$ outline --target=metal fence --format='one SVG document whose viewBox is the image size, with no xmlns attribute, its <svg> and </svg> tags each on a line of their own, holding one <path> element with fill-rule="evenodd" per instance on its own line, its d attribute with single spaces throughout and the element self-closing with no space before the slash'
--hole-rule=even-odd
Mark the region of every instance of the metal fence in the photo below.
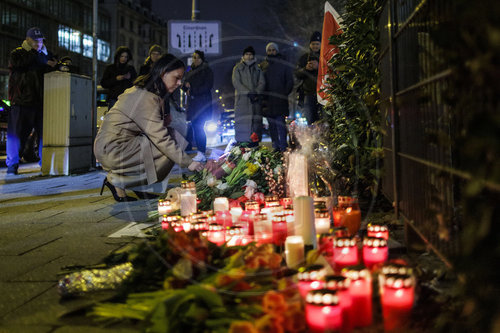
<svg viewBox="0 0 500 333">
<path fill-rule="evenodd" d="M 444 96 L 451 71 L 447 67 L 443 51 L 433 42 L 433 33 L 446 21 L 450 14 L 450 0 L 386 0 L 379 20 L 381 54 L 380 58 L 381 82 L 381 110 L 387 115 L 386 134 L 384 138 L 385 157 L 384 161 L 385 173 L 382 183 L 384 195 L 394 202 L 397 215 L 403 217 L 407 227 L 414 232 L 446 262 L 449 257 L 457 252 L 458 246 L 460 223 L 456 209 L 458 200 L 455 188 L 460 179 L 452 170 L 454 166 L 451 142 L 451 125 L 450 108 L 446 105 Z"/>
</svg>

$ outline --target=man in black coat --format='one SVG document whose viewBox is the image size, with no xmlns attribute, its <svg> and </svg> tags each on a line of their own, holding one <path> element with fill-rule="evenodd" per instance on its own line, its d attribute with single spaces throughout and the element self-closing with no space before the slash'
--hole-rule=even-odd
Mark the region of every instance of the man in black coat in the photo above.
<svg viewBox="0 0 500 333">
<path fill-rule="evenodd" d="M 320 56 L 321 38 L 321 33 L 317 31 L 312 34 L 310 39 L 309 52 L 305 53 L 299 58 L 295 74 L 298 79 L 303 81 L 300 87 L 300 92 L 304 97 L 304 104 L 302 112 L 304 117 L 306 118 L 309 125 L 319 119 L 319 105 L 317 99 L 317 81 L 319 60 Z"/>
<path fill-rule="evenodd" d="M 9 80 L 8 93 L 11 106 L 8 122 L 7 139 L 7 174 L 17 174 L 20 160 L 24 147 L 29 136 L 34 128 L 39 138 L 39 156 L 41 162 L 42 151 L 43 107 L 43 75 L 57 65 L 57 61 L 53 55 L 49 52 L 44 44 L 44 36 L 39 27 L 32 27 L 27 32 L 26 37 L 21 46 L 15 49 L 10 53 L 9 64 L 10 71 Z"/>
<path fill-rule="evenodd" d="M 279 49 L 276 43 L 271 42 L 267 44 L 266 49 L 267 58 L 259 65 L 264 74 L 266 84 L 265 85 L 263 101 L 262 114 L 267 118 L 269 125 L 269 133 L 271 137 L 273 148 L 278 151 L 284 151 L 287 147 L 287 132 L 285 120 L 289 113 L 289 109 L 288 96 L 292 91 L 294 83 L 292 69 L 279 53 Z"/>
</svg>

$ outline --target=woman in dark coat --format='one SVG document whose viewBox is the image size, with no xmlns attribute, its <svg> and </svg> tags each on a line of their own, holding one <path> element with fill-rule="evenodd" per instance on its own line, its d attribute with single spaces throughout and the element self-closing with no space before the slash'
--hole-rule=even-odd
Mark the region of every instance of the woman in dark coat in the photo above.
<svg viewBox="0 0 500 333">
<path fill-rule="evenodd" d="M 114 57 L 114 63 L 106 66 L 101 82 L 101 87 L 108 89 L 107 101 L 109 110 L 116 102 L 119 95 L 125 91 L 125 89 L 130 88 L 137 76 L 135 68 L 127 63 L 132 59 L 132 55 L 130 49 L 124 46 L 117 47 Z"/>
<path fill-rule="evenodd" d="M 154 63 L 161 57 L 162 53 L 162 48 L 158 45 L 155 44 L 150 47 L 148 55 L 143 65 L 142 64 L 139 70 L 139 76 L 144 75 L 149 73 Z"/>
<path fill-rule="evenodd" d="M 213 86 L 213 73 L 205 60 L 204 51 L 195 50 L 192 56 L 192 61 L 191 70 L 187 72 L 185 79 L 184 88 L 188 96 L 187 109 L 187 120 L 191 121 L 193 134 L 198 152 L 196 160 L 206 160 L 205 156 L 206 150 L 206 135 L 204 129 L 205 122 L 211 119 L 212 113 L 212 97 L 211 90 Z"/>
<path fill-rule="evenodd" d="M 264 76 L 255 59 L 255 49 L 250 46 L 244 49 L 242 59 L 233 69 L 232 78 L 232 82 L 235 89 L 235 140 L 238 142 L 248 142 L 252 145 L 257 145 L 261 139 L 262 131 L 262 121 L 260 95 L 263 91 L 265 86 L 265 81 Z"/>
<path fill-rule="evenodd" d="M 194 161 L 179 147 L 167 126 L 168 121 L 164 114 L 165 100 L 180 86 L 184 71 L 184 63 L 170 54 L 166 54 L 157 61 L 149 74 L 139 77 L 134 86 L 120 95 L 116 103 L 106 115 L 94 142 L 94 154 L 108 174 L 102 185 L 108 187 L 112 193 L 115 200 L 119 202 L 136 200 L 135 198 L 126 196 L 125 189 L 142 185 L 150 185 L 165 179 L 175 163 L 192 171 L 201 170 L 202 164 Z"/>
<path fill-rule="evenodd" d="M 278 45 L 272 42 L 267 44 L 266 48 L 267 58 L 258 66 L 263 70 L 266 84 L 263 95 L 263 102 L 262 115 L 267 118 L 269 125 L 269 131 L 272 141 L 273 148 L 278 151 L 284 151 L 287 147 L 287 132 L 285 120 L 289 113 L 288 95 L 291 93 L 294 84 L 292 68 L 286 64 L 283 58 L 279 53 Z"/>
</svg>

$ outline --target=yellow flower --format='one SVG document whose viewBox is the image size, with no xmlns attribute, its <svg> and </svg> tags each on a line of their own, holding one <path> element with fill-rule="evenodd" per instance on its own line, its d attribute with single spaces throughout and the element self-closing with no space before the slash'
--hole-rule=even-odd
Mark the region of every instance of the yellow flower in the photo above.
<svg viewBox="0 0 500 333">
<path fill-rule="evenodd" d="M 246 165 L 247 169 L 243 172 L 246 172 L 244 173 L 250 176 L 256 173 L 258 170 L 259 169 L 257 165 L 253 164 L 254 163 L 247 162 Z"/>
</svg>

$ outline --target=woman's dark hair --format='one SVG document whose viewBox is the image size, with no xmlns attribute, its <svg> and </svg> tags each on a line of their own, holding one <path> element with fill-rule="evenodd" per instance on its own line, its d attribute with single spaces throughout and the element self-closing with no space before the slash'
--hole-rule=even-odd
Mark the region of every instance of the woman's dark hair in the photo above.
<svg viewBox="0 0 500 333">
<path fill-rule="evenodd" d="M 134 85 L 147 90 L 163 98 L 166 95 L 167 91 L 163 82 L 162 77 L 164 74 L 180 68 L 185 68 L 184 63 L 173 55 L 171 54 L 164 54 L 159 60 L 154 63 L 152 69 L 148 74 L 144 75 L 138 77 L 134 83 Z"/>
<path fill-rule="evenodd" d="M 132 54 L 129 48 L 125 46 L 119 46 L 116 50 L 114 56 L 114 64 L 117 65 L 119 64 L 119 60 L 122 53 L 127 53 L 128 55 L 128 61 L 134 60 L 133 59 Z"/>
</svg>

